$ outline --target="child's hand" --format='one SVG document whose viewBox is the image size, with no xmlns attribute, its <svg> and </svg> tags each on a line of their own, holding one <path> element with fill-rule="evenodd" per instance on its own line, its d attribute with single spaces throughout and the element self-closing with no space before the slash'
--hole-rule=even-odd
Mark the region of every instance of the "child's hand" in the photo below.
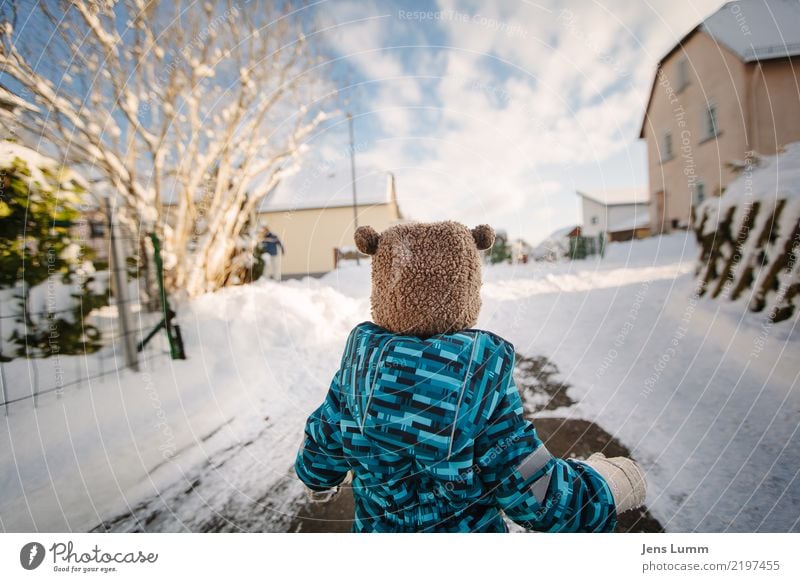
<svg viewBox="0 0 800 582">
<path fill-rule="evenodd" d="M 316 504 L 321 503 L 327 503 L 337 498 L 341 493 L 341 486 L 337 486 L 333 488 L 323 491 L 315 491 L 308 489 L 306 491 L 307 496 L 311 502 Z"/>
<path fill-rule="evenodd" d="M 631 459 L 624 457 L 607 458 L 601 453 L 594 453 L 585 461 L 606 480 L 613 495 L 617 513 L 622 513 L 628 510 L 643 506 L 646 496 L 646 482 L 644 473 L 639 465 Z"/>
<path fill-rule="evenodd" d="M 330 489 L 322 491 L 314 491 L 310 489 L 306 489 L 307 496 L 312 503 L 327 503 L 339 498 L 343 490 L 342 486 L 351 483 L 352 479 L 352 474 L 349 471 L 343 482 L 339 485 Z"/>
</svg>

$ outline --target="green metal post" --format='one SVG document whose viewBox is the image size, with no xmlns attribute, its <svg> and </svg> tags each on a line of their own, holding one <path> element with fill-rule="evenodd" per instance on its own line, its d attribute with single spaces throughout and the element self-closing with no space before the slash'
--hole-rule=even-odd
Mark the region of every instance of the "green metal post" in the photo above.
<svg viewBox="0 0 800 582">
<path fill-rule="evenodd" d="M 162 310 L 164 316 L 163 323 L 166 329 L 172 359 L 185 359 L 185 355 L 178 327 L 172 325 L 172 321 L 173 313 L 170 308 L 165 290 L 163 274 L 163 263 L 160 251 L 161 250 L 160 241 L 155 233 L 150 234 L 154 249 L 154 260 L 156 267 L 156 271 L 159 288 L 160 299 Z"/>
</svg>

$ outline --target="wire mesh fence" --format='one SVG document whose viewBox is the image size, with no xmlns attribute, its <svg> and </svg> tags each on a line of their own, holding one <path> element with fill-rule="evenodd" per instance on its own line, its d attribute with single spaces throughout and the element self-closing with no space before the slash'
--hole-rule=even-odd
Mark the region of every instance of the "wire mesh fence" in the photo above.
<svg viewBox="0 0 800 582">
<path fill-rule="evenodd" d="M 109 376 L 128 373 L 125 355 L 125 334 L 121 330 L 116 306 L 103 308 L 91 316 L 100 329 L 103 347 L 93 353 L 70 355 L 56 354 L 46 358 L 34 357 L 19 357 L 6 362 L 0 361 L 0 405 L 7 415 L 12 405 L 30 400 L 34 406 L 38 406 L 40 397 L 51 394 L 61 397 L 64 390 L 80 387 Z M 135 344 L 139 343 L 158 322 L 163 315 L 159 312 L 144 312 L 140 301 L 129 299 L 128 304 L 135 307 L 136 316 L 132 318 L 132 325 L 127 333 L 133 335 Z M 151 367 L 154 360 L 170 358 L 170 350 L 165 334 L 158 334 L 145 345 L 137 356 L 138 363 L 149 362 Z M 19 315 L 3 313 L 8 308 L 0 304 L 0 318 L 4 320 L 19 319 Z M 50 312 L 35 312 L 31 315 L 47 317 Z"/>
<path fill-rule="evenodd" d="M 118 233 L 109 208 L 106 235 L 110 260 L 107 273 L 107 305 L 93 310 L 86 315 L 85 323 L 99 331 L 99 347 L 96 343 L 89 349 L 75 349 L 75 344 L 68 350 L 57 344 L 62 339 L 56 334 L 54 345 L 46 353 L 27 344 L 28 327 L 34 322 L 51 322 L 60 316 L 68 317 L 77 313 L 83 318 L 84 304 L 76 296 L 69 307 L 30 309 L 25 286 L 21 285 L 22 295 L 15 297 L 18 301 L 0 301 L 0 406 L 7 417 L 14 406 L 29 403 L 38 408 L 41 397 L 50 396 L 61 398 L 67 390 L 77 390 L 113 376 L 134 373 L 142 363 L 152 370 L 154 362 L 175 357 L 166 333 L 151 333 L 167 316 L 168 310 L 155 305 L 150 294 L 145 291 L 147 274 L 140 270 L 137 278 L 131 279 L 121 249 L 123 245 L 135 255 L 141 252 L 140 239 Z M 9 330 L 15 326 L 23 332 L 12 353 L 8 348 Z"/>
<path fill-rule="evenodd" d="M 38 399 L 42 396 L 54 393 L 60 397 L 65 389 L 72 387 L 79 388 L 83 385 L 102 378 L 128 372 L 124 362 L 115 357 L 111 358 L 102 351 L 97 354 L 90 356 L 68 356 L 74 363 L 75 368 L 87 371 L 75 375 L 68 381 L 54 381 L 50 386 L 42 388 L 45 383 L 40 380 L 41 374 L 41 368 L 45 362 L 38 359 L 26 359 L 26 365 L 31 372 L 31 380 L 27 389 L 22 395 L 10 398 L 0 403 L 0 407 L 4 407 L 7 415 L 10 405 L 32 399 L 34 406 L 38 406 Z M 170 353 L 168 349 L 159 350 L 154 347 L 149 347 L 147 352 L 139 358 L 139 362 L 147 362 L 160 358 L 169 359 Z M 97 370 L 92 374 L 91 369 Z"/>
</svg>

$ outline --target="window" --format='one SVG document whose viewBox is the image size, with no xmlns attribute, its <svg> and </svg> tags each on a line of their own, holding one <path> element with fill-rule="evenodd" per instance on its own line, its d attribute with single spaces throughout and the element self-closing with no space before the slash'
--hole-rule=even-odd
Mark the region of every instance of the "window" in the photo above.
<svg viewBox="0 0 800 582">
<path fill-rule="evenodd" d="M 677 65 L 677 92 L 680 92 L 684 89 L 689 85 L 689 68 L 687 59 L 684 58 L 679 61 Z"/>
<path fill-rule="evenodd" d="M 593 216 L 591 219 L 591 224 L 594 225 L 598 224 L 598 218 L 597 216 Z"/>
<path fill-rule="evenodd" d="M 705 199 L 705 183 L 701 180 L 697 180 L 694 187 L 694 199 L 693 201 L 694 205 L 698 205 L 702 203 Z"/>
<path fill-rule="evenodd" d="M 90 238 L 104 238 L 105 234 L 105 224 L 100 221 L 95 221 L 93 220 L 89 222 L 90 230 Z"/>
<path fill-rule="evenodd" d="M 661 161 L 667 161 L 673 158 L 672 139 L 671 133 L 667 131 L 663 133 L 662 144 Z"/>
<path fill-rule="evenodd" d="M 708 139 L 713 138 L 719 135 L 719 128 L 717 118 L 717 110 L 715 104 L 711 103 L 708 103 L 706 108 L 705 117 L 705 122 L 706 138 Z"/>
</svg>

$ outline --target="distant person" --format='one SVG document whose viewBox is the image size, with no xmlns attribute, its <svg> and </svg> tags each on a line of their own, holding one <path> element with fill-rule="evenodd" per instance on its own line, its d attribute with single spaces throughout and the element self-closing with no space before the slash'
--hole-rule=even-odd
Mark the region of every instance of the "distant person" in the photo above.
<svg viewBox="0 0 800 582">
<path fill-rule="evenodd" d="M 269 228 L 265 227 L 262 237 L 261 243 L 262 259 L 265 265 L 264 272 L 267 276 L 277 282 L 281 282 L 281 262 L 282 256 L 285 252 L 284 246 L 278 236 L 271 232 Z M 280 248 L 280 254 L 277 252 Z"/>
</svg>

